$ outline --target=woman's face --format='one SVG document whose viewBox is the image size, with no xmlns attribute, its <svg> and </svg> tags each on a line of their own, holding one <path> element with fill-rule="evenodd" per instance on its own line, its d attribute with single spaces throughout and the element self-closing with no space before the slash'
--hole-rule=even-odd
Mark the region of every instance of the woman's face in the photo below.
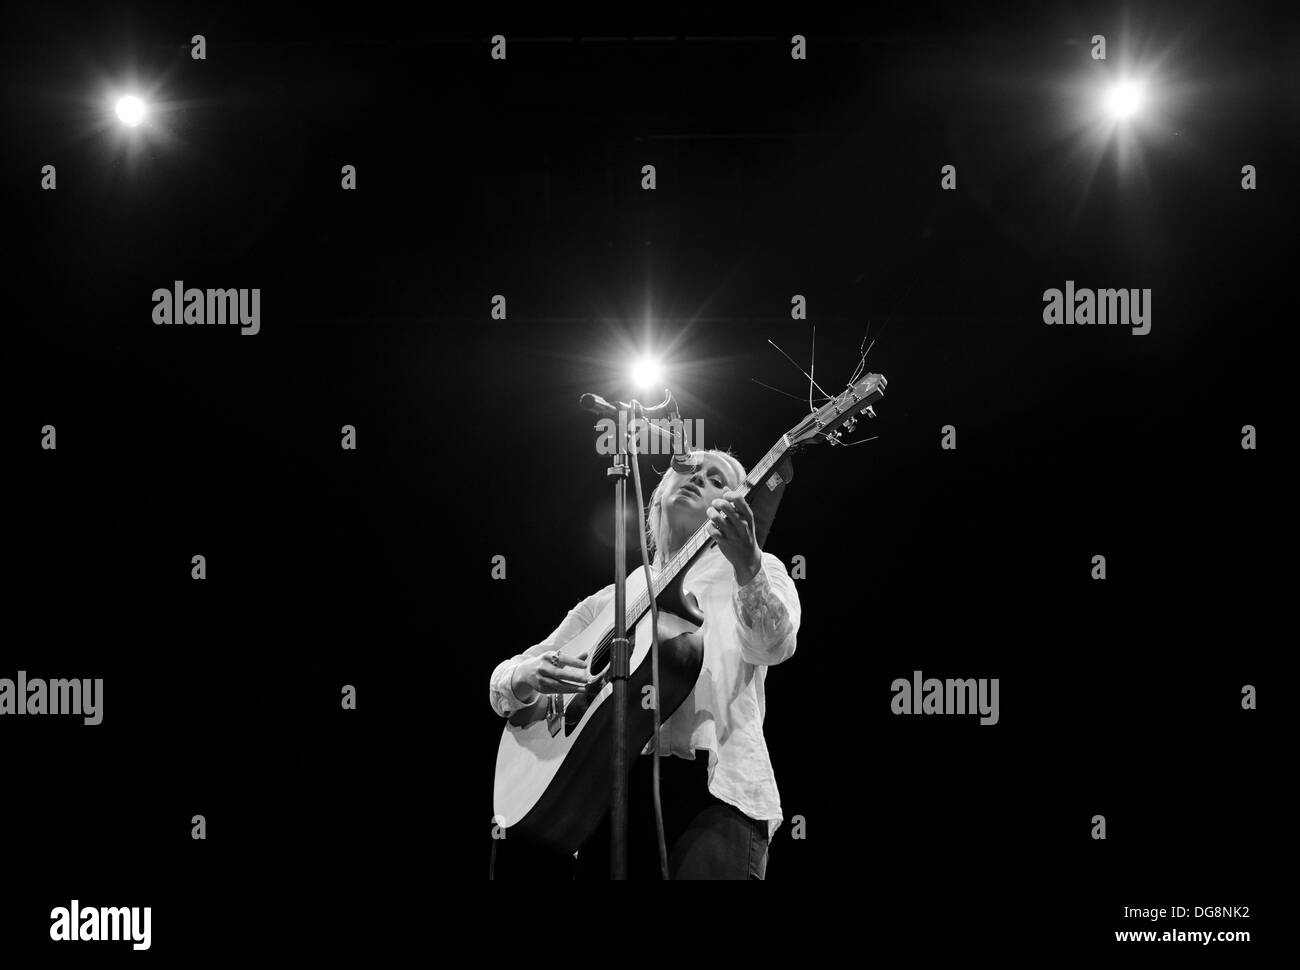
<svg viewBox="0 0 1300 970">
<path fill-rule="evenodd" d="M 706 521 L 707 511 L 714 499 L 722 497 L 724 491 L 736 488 L 735 472 L 725 458 L 712 454 L 703 454 L 692 472 L 684 473 L 674 472 L 678 477 L 663 500 L 671 528 L 695 530 Z"/>
</svg>

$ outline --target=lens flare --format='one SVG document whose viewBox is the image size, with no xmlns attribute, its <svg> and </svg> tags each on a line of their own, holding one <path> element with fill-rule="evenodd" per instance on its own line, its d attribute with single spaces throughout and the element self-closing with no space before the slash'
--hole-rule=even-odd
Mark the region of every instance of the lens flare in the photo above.
<svg viewBox="0 0 1300 970">
<path fill-rule="evenodd" d="M 141 99 L 132 95 L 121 97 L 117 102 L 115 108 L 117 116 L 121 122 L 129 127 L 136 127 L 143 121 L 145 114 L 145 106 Z"/>
</svg>

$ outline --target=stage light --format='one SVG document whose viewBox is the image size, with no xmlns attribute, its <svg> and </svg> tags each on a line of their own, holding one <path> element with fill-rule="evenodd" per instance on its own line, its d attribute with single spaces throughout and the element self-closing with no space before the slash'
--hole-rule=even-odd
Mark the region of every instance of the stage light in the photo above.
<svg viewBox="0 0 1300 970">
<path fill-rule="evenodd" d="M 642 389 L 649 388 L 659 385 L 662 375 L 660 365 L 651 358 L 643 357 L 636 362 L 632 372 L 632 380 L 637 387 Z"/>
<path fill-rule="evenodd" d="M 1125 120 L 1133 116 L 1142 106 L 1144 99 L 1144 88 L 1140 81 L 1125 80 L 1113 84 L 1107 93 L 1106 102 L 1106 108 L 1109 115 L 1116 120 Z"/>
<path fill-rule="evenodd" d="M 143 121 L 145 114 L 145 106 L 142 100 L 132 95 L 127 95 L 119 99 L 116 103 L 115 109 L 117 116 L 121 122 L 129 127 L 136 127 Z"/>
</svg>

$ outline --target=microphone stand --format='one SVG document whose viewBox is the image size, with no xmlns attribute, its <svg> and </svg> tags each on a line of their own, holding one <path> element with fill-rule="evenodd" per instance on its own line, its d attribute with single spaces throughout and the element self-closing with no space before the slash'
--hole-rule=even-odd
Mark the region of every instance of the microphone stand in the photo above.
<svg viewBox="0 0 1300 970">
<path fill-rule="evenodd" d="M 611 846 L 611 880 L 626 880 L 626 850 L 628 798 L 627 707 L 627 682 L 630 664 L 630 644 L 627 638 L 625 604 L 626 588 L 626 484 L 629 471 L 626 435 L 622 433 L 625 410 L 619 417 L 618 449 L 613 458 L 613 464 L 606 474 L 614 478 L 615 496 L 615 627 L 610 656 L 613 709 L 613 746 L 612 759 L 613 777 L 610 814 Z"/>
<path fill-rule="evenodd" d="M 614 479 L 615 591 L 615 623 L 609 663 L 613 705 L 612 760 L 613 775 L 610 809 L 610 880 L 627 880 L 628 753 L 627 730 L 627 695 L 631 650 L 626 623 L 626 485 L 630 468 L 627 443 L 633 406 L 625 402 L 610 403 L 595 395 L 585 393 L 580 400 L 580 407 L 616 421 L 618 446 L 606 475 Z M 676 408 L 670 393 L 662 403 L 650 409 L 637 406 L 636 411 L 643 419 L 658 414 L 675 414 Z"/>
</svg>

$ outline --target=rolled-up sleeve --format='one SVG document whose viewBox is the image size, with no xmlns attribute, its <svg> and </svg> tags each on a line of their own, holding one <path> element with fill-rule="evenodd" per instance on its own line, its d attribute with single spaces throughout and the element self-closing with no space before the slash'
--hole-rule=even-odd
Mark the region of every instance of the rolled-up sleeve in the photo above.
<svg viewBox="0 0 1300 970">
<path fill-rule="evenodd" d="M 529 700 L 520 701 L 511 686 L 512 677 L 517 667 L 529 654 L 523 653 L 501 662 L 494 670 L 490 679 L 490 701 L 495 712 L 503 718 L 518 710 L 536 703 L 542 695 L 535 690 Z"/>
<path fill-rule="evenodd" d="M 762 568 L 748 584 L 736 588 L 731 598 L 743 659 L 752 664 L 770 666 L 783 662 L 795 653 L 801 611 L 798 592 L 783 563 L 774 554 L 762 553 Z"/>
</svg>

